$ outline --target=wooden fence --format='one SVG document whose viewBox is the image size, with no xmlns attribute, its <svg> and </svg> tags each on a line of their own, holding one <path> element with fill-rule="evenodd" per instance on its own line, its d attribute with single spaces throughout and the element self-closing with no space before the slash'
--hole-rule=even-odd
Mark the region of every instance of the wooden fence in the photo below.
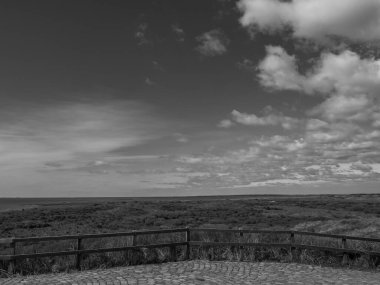
<svg viewBox="0 0 380 285">
<path fill-rule="evenodd" d="M 82 255 L 87 254 L 122 251 L 135 250 L 143 248 L 161 248 L 166 247 L 170 248 L 172 258 L 175 259 L 175 248 L 178 246 L 186 246 L 186 259 L 189 255 L 189 249 L 190 233 L 188 228 L 184 228 L 180 229 L 171 229 L 157 230 L 139 231 L 123 232 L 99 234 L 72 235 L 58 236 L 29 237 L 25 238 L 10 238 L 0 239 L 0 245 L 7 246 L 11 250 L 11 254 L 5 255 L 0 255 L 0 260 L 9 262 L 8 271 L 10 273 L 14 272 L 15 264 L 19 260 L 30 258 L 48 257 L 55 256 L 59 256 L 76 255 L 76 266 L 79 271 L 81 264 L 81 259 Z M 67 251 L 44 252 L 25 254 L 18 254 L 16 251 L 16 243 L 26 243 L 24 242 L 34 243 L 44 241 L 57 241 L 60 240 L 76 240 L 76 249 Z M 132 246 L 116 247 L 107 248 L 85 249 L 82 248 L 83 240 L 87 239 L 119 237 L 126 237 L 131 235 L 132 239 Z M 186 234 L 185 242 L 167 243 L 141 245 L 136 245 L 136 237 L 142 235 L 162 234 L 181 233 L 181 232 Z"/>
<path fill-rule="evenodd" d="M 371 256 L 380 256 L 380 252 L 376 251 L 367 251 L 349 248 L 347 246 L 347 240 L 352 240 L 368 242 L 380 242 L 380 239 L 318 233 L 295 231 L 282 231 L 260 230 L 238 229 L 189 228 L 181 228 L 177 229 L 171 229 L 138 231 L 98 234 L 55 236 L 32 237 L 22 238 L 6 238 L 0 239 L 0 246 L 7 247 L 11 254 L 4 255 L 0 255 L 0 261 L 4 261 L 9 263 L 8 269 L 9 273 L 14 272 L 15 264 L 18 260 L 43 257 L 76 255 L 76 267 L 80 270 L 82 254 L 87 254 L 122 251 L 135 250 L 143 248 L 170 248 L 172 261 L 176 259 L 176 246 L 186 246 L 185 259 L 190 259 L 190 247 L 214 247 L 221 246 L 238 247 L 241 249 L 244 247 L 253 247 L 270 248 L 275 247 L 288 249 L 291 253 L 294 249 L 307 249 L 332 252 L 336 252 L 344 254 L 365 254 Z M 43 252 L 23 254 L 16 253 L 16 243 L 35 243 L 43 241 L 54 241 L 67 240 L 76 240 L 76 249 L 67 251 Z M 127 236 L 132 236 L 132 246 L 89 249 L 82 249 L 82 243 L 84 239 L 119 237 L 124 237 Z M 141 235 L 164 234 L 170 234 L 173 233 L 185 233 L 185 237 L 183 241 L 179 242 L 136 245 L 136 237 Z M 221 234 L 226 233 L 235 234 L 239 234 L 239 242 L 219 242 L 195 240 L 191 240 L 191 234 L 196 232 L 211 233 L 217 233 Z M 296 236 L 307 236 L 331 238 L 340 240 L 340 247 L 328 247 L 296 243 Z M 243 242 L 243 238 L 244 234 L 255 234 L 284 235 L 288 237 L 286 243 L 261 243 Z"/>
</svg>

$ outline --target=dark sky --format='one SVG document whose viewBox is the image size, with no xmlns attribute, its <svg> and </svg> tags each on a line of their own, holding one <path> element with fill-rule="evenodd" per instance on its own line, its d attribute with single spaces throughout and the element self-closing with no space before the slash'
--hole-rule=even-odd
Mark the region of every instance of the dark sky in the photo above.
<svg viewBox="0 0 380 285">
<path fill-rule="evenodd" d="M 314 28 L 319 19 L 305 23 L 306 32 L 300 29 L 296 21 L 308 21 L 301 17 L 288 19 L 285 24 L 273 17 L 269 8 L 259 15 L 252 11 L 262 0 L 122 1 L 75 0 L 23 1 L 11 0 L 0 3 L 0 165 L 2 172 L 0 196 L 42 196 L 165 195 L 164 187 L 171 189 L 167 194 L 183 194 L 218 193 L 218 188 L 233 195 L 236 191 L 255 192 L 255 186 L 265 188 L 266 183 L 286 187 L 293 184 L 322 189 L 322 183 L 357 183 L 361 181 L 373 183 L 378 180 L 380 163 L 376 133 L 377 107 L 361 121 L 343 121 L 356 112 L 363 117 L 366 102 L 376 107 L 379 99 L 341 92 L 354 73 L 338 78 L 339 70 L 329 73 L 332 65 L 323 64 L 324 56 L 331 54 L 348 61 L 356 55 L 360 58 L 352 64 L 359 67 L 371 53 L 376 66 L 378 48 L 366 45 L 373 40 L 357 37 L 339 40 L 340 36 L 347 37 L 342 27 L 355 28 L 349 25 L 357 15 L 348 13 L 342 23 L 332 23 L 334 41 L 326 40 L 322 32 Z M 344 153 L 331 154 L 345 143 L 372 142 L 359 157 L 346 149 Z M 335 109 L 336 104 L 351 102 L 349 114 Z M 339 136 L 343 129 L 353 129 L 361 124 L 363 131 Z M 373 81 L 362 83 L 372 90 L 378 86 L 379 75 Z M 318 131 L 307 127 L 320 120 Z M 308 166 L 313 173 L 303 171 Z M 268 46 L 282 48 L 269 50 Z M 63 186 L 61 181 L 71 181 Z M 327 81 L 320 81 L 322 74 Z M 22 175 L 25 179 L 14 179 Z M 335 135 L 337 140 L 329 140 Z"/>
<path fill-rule="evenodd" d="M 231 106 L 241 107 L 251 105 L 248 111 L 264 107 L 267 102 L 263 102 L 264 97 L 274 97 L 259 90 L 252 75 L 238 68 L 237 63 L 247 57 L 255 63 L 265 55 L 264 43 L 259 45 L 252 42 L 238 22 L 239 14 L 233 2 L 223 4 L 215 1 L 6 1 L 1 4 L 1 32 L 3 39 L 1 49 L 1 90 L 13 99 L 31 97 L 43 104 L 60 100 L 77 100 L 77 93 L 83 93 L 90 97 L 114 96 L 119 98 L 142 100 L 153 104 L 165 111 L 169 106 L 174 116 L 181 115 L 192 117 L 196 106 L 199 115 L 208 117 L 209 112 L 230 112 Z M 222 29 L 230 41 L 228 52 L 222 57 L 206 58 L 195 51 L 197 44 L 196 37 L 205 32 L 214 29 Z M 142 22 L 147 25 L 145 36 L 149 42 L 141 45 L 135 35 Z M 178 37 L 172 29 L 173 25 L 177 25 L 185 31 L 183 42 L 178 42 Z M 153 88 L 145 84 L 146 77 L 156 84 Z M 208 107 L 213 104 L 213 111 Z"/>
</svg>

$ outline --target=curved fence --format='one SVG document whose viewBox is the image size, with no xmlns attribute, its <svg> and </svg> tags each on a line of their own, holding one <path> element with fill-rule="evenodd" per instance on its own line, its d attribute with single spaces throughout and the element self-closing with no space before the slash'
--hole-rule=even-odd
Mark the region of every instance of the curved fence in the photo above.
<svg viewBox="0 0 380 285">
<path fill-rule="evenodd" d="M 146 248 L 170 248 L 170 260 L 176 260 L 176 248 L 181 246 L 185 248 L 184 259 L 191 259 L 191 248 L 202 247 L 208 248 L 213 247 L 231 247 L 241 250 L 245 247 L 270 248 L 276 247 L 286 249 L 291 254 L 296 249 L 307 249 L 340 253 L 344 257 L 348 254 L 363 254 L 373 257 L 380 257 L 380 239 L 319 233 L 296 231 L 283 231 L 236 229 L 192 228 L 180 228 L 178 229 L 169 229 L 125 232 L 98 234 L 55 236 L 30 237 L 22 238 L 6 238 L 0 239 L 0 248 L 4 254 L 0 255 L 0 261 L 8 264 L 8 272 L 13 273 L 15 269 L 15 264 L 21 260 L 34 258 L 72 255 L 76 257 L 76 265 L 77 269 L 81 269 L 81 264 L 82 256 L 97 253 L 134 251 Z M 33 244 L 42 242 L 61 241 L 68 240 L 75 241 L 75 246 L 72 250 L 24 253 L 21 247 L 16 244 Z M 83 248 L 83 241 L 87 239 L 101 239 L 114 238 L 116 237 L 130 237 L 131 241 L 129 245 L 125 246 L 93 248 L 89 249 Z M 150 242 L 160 240 L 157 238 L 150 239 L 148 243 L 137 243 L 137 236 L 160 235 L 166 234 L 178 234 L 177 242 Z M 312 243 L 304 237 L 326 238 L 334 240 L 333 246 L 325 246 Z M 377 245 L 364 248 L 357 247 L 353 248 L 348 245 L 348 242 L 368 242 Z M 260 235 L 261 239 L 253 238 L 251 235 Z M 280 236 L 282 238 L 273 238 Z"/>
</svg>

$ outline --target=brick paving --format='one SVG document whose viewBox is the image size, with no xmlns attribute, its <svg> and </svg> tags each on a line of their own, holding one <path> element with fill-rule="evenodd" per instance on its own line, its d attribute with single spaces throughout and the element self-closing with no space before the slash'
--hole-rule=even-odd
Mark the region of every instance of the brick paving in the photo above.
<svg viewBox="0 0 380 285">
<path fill-rule="evenodd" d="M 345 284 L 349 285 L 366 284 L 380 284 L 380 272 L 359 271 L 355 270 L 332 268 L 290 263 L 279 263 L 263 262 L 259 263 L 247 262 L 210 261 L 202 260 L 191 260 L 193 261 L 176 262 L 160 264 L 135 266 L 85 271 L 68 274 L 64 273 L 31 276 L 27 277 L 19 277 L 7 279 L 0 279 L 0 284 L 9 285 L 21 284 L 36 285 L 68 284 L 75 285 L 118 285 L 127 284 L 140 285 L 163 284 L 189 284 L 193 285 L 197 284 L 210 285 L 218 284 L 227 285 L 250 284 L 327 284 Z"/>
</svg>

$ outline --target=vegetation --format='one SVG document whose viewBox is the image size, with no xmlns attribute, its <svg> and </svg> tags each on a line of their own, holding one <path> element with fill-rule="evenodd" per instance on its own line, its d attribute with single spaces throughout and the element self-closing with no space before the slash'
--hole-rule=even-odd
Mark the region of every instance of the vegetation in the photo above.
<svg viewBox="0 0 380 285">
<path fill-rule="evenodd" d="M 380 238 L 380 195 L 328 195 L 326 196 L 274 196 L 234 198 L 234 197 L 214 199 L 191 198 L 184 200 L 174 199 L 152 200 L 142 199 L 95 201 L 83 201 L 79 203 L 45 204 L 40 207 L 18 211 L 11 211 L 0 213 L 0 237 L 18 237 L 117 232 L 135 230 L 182 227 L 243 228 L 272 229 L 292 229 Z M 169 248 L 129 252 L 94 254 L 83 257 L 82 268 L 92 268 L 169 261 Z M 239 260 L 264 260 L 289 261 L 291 254 L 285 249 L 262 249 L 246 248 L 242 250 L 232 247 L 221 247 L 219 248 L 192 248 L 192 258 L 201 258 Z M 42 258 L 36 260 L 25 260 L 17 264 L 17 271 L 23 274 L 73 270 L 75 266 L 75 255 L 66 257 Z M 332 253 L 304 250 L 292 253 L 292 260 L 314 264 L 331 265 L 342 265 L 342 256 L 331 254 Z M 75 249 L 75 241 L 59 241 L 34 244 L 20 244 L 17 249 L 17 253 L 25 253 Z M 84 248 L 95 248 L 131 245 L 130 237 L 86 240 Z M 141 237 L 137 240 L 137 244 L 164 242 L 184 241 L 184 235 L 179 233 Z M 344 265 L 366 268 L 377 266 L 377 261 L 364 256 L 351 256 Z M 264 242 L 274 239 L 278 242 L 287 242 L 289 237 L 283 236 L 268 236 L 248 234 L 244 236 L 245 241 Z M 238 241 L 240 237 L 232 235 L 207 234 L 191 237 L 198 240 Z M 319 239 L 307 237 L 301 243 L 329 246 L 337 246 L 335 240 L 325 238 Z M 379 250 L 378 245 L 359 242 L 352 242 L 347 245 L 351 248 Z M 177 259 L 184 259 L 184 248 L 177 248 Z"/>
</svg>

